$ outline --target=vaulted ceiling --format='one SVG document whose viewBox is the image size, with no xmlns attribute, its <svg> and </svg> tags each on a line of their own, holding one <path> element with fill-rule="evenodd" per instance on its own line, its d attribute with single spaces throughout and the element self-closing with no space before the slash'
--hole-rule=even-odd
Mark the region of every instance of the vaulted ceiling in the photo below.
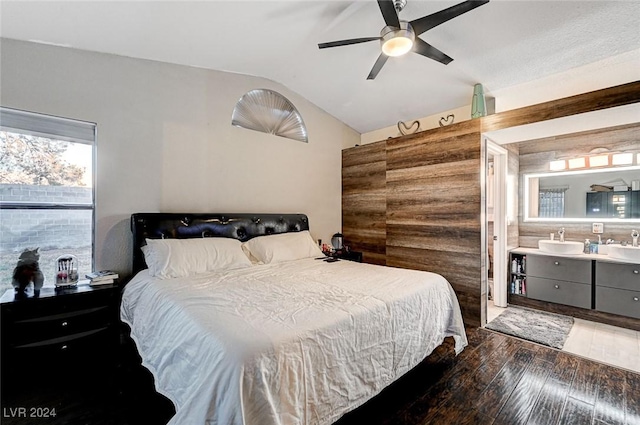
<svg viewBox="0 0 640 425">
<path fill-rule="evenodd" d="M 378 36 L 385 23 L 376 1 L 142 1 L 130 2 L 92 1 L 4 1 L 0 3 L 0 36 L 8 38 L 49 43 L 87 50 L 265 77 L 287 86 L 361 133 L 392 125 L 398 121 L 418 118 L 469 104 L 474 83 L 483 83 L 488 93 L 575 68 L 640 48 L 640 1 L 557 1 L 495 0 L 428 31 L 420 37 L 453 58 L 453 62 L 445 65 L 415 54 L 390 59 L 374 81 L 365 79 L 381 51 L 377 41 L 319 51 L 318 43 L 343 39 Z M 409 0 L 399 18 L 410 21 L 461 2 Z"/>
</svg>

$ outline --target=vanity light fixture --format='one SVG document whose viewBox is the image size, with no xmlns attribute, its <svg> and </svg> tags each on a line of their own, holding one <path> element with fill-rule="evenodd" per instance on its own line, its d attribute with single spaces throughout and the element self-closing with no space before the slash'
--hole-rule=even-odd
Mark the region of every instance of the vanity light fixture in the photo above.
<svg viewBox="0 0 640 425">
<path fill-rule="evenodd" d="M 590 155 L 579 157 L 564 159 L 553 160 L 549 162 L 549 167 L 550 171 L 562 171 L 567 169 L 594 168 L 613 166 L 624 166 L 633 165 L 635 160 L 636 164 L 640 166 L 640 153 L 631 153 L 627 152 L 609 153 L 606 149 L 598 148 L 590 152 Z"/>
<path fill-rule="evenodd" d="M 633 154 L 631 153 L 618 153 L 612 155 L 612 165 L 631 165 L 633 162 Z"/>
<path fill-rule="evenodd" d="M 566 168 L 566 160 L 555 160 L 550 162 L 550 170 L 553 171 L 558 171 L 565 170 Z"/>
<path fill-rule="evenodd" d="M 608 166 L 609 164 L 609 157 L 608 153 L 603 155 L 589 156 L 589 167 L 597 167 Z"/>
<path fill-rule="evenodd" d="M 568 160 L 568 163 L 569 169 L 584 168 L 586 167 L 586 161 L 585 157 L 579 157 L 577 158 L 573 158 Z"/>
</svg>

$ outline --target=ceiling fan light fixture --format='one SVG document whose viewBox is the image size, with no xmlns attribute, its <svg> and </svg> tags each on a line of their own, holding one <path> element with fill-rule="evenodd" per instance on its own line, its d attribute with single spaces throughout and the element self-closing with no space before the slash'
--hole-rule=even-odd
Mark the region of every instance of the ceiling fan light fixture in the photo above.
<svg viewBox="0 0 640 425">
<path fill-rule="evenodd" d="M 388 56 L 395 57 L 404 55 L 412 50 L 415 38 L 415 34 L 410 24 L 405 21 L 400 21 L 401 29 L 387 26 L 381 32 L 381 44 L 383 53 Z"/>
<path fill-rule="evenodd" d="M 383 43 L 382 47 L 382 51 L 388 56 L 394 57 L 403 55 L 407 53 L 412 49 L 413 45 L 413 40 L 403 36 L 399 36 L 390 39 Z"/>
</svg>

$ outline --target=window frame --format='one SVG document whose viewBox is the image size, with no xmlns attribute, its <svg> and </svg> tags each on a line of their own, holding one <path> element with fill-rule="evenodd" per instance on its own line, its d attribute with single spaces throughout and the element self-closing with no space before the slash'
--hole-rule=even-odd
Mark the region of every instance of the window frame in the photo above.
<svg viewBox="0 0 640 425">
<path fill-rule="evenodd" d="M 91 210 L 91 270 L 95 270 L 96 250 L 96 194 L 97 172 L 97 123 L 33 112 L 0 106 L 0 114 L 16 117 L 34 118 L 34 123 L 41 117 L 43 122 L 67 124 L 71 127 L 77 125 L 86 128 L 92 127 L 93 141 L 86 140 L 86 134 L 82 138 L 74 137 L 73 133 L 61 134 L 56 134 L 54 129 L 41 131 L 22 128 L 18 125 L 5 126 L 0 119 L 0 131 L 9 132 L 47 138 L 74 143 L 90 145 L 92 149 L 91 156 L 92 171 L 91 182 L 91 204 L 78 204 L 59 202 L 46 203 L 30 202 L 12 202 L 0 201 L 0 210 L 14 210 L 18 209 L 29 210 Z"/>
</svg>

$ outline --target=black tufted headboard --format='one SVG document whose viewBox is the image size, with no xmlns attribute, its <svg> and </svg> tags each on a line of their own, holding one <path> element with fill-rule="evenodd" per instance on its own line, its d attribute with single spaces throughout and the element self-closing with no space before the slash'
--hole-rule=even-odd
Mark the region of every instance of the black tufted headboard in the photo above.
<svg viewBox="0 0 640 425">
<path fill-rule="evenodd" d="M 303 214 L 266 214 L 228 213 L 136 213 L 131 216 L 131 228 L 133 235 L 133 274 L 147 267 L 140 247 L 145 245 L 145 239 L 178 238 L 223 237 L 234 238 L 242 241 L 246 241 L 256 236 L 310 230 L 307 216 Z"/>
</svg>

